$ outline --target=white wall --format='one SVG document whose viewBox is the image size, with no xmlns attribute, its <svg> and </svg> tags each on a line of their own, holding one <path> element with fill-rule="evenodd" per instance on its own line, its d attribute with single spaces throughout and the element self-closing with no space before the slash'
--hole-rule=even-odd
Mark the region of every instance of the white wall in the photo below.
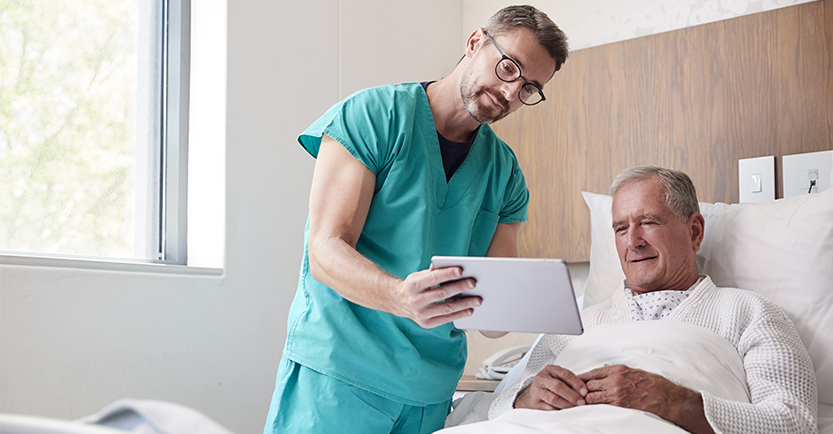
<svg viewBox="0 0 833 434">
<path fill-rule="evenodd" d="M 193 407 L 238 433 L 261 433 L 273 388 L 275 375 L 286 333 L 286 316 L 297 282 L 313 161 L 296 143 L 297 134 L 340 98 L 366 86 L 413 80 L 436 79 L 451 71 L 462 52 L 460 0 L 433 0 L 411 3 L 376 0 L 321 0 L 302 2 L 254 0 L 234 0 L 227 4 L 226 209 L 225 273 L 221 276 L 208 276 L 12 265 L 0 265 L 0 412 L 74 418 L 85 416 L 122 397 L 166 400 Z"/>
</svg>

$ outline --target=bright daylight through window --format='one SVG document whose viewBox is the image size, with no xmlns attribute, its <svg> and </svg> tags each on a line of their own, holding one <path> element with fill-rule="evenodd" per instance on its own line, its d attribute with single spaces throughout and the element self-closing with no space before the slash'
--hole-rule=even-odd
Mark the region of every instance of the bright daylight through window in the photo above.
<svg viewBox="0 0 833 434">
<path fill-rule="evenodd" d="M 175 0 L 0 0 L 0 209 L 0 253 L 85 258 L 96 257 L 115 258 L 146 262 L 185 263 L 185 197 L 187 126 L 188 69 L 188 1 Z"/>
</svg>

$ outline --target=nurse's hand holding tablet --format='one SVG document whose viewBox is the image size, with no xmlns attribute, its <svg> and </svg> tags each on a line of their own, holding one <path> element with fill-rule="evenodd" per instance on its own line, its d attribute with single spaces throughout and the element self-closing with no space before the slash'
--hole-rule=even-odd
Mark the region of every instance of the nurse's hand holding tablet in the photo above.
<svg viewBox="0 0 833 434">
<path fill-rule="evenodd" d="M 476 287 L 476 282 L 472 279 L 459 280 L 462 276 L 462 269 L 458 267 L 434 269 L 432 265 L 429 269 L 413 273 L 406 278 L 397 289 L 398 298 L 403 301 L 402 305 L 391 312 L 395 315 L 410 318 L 424 328 L 431 328 L 472 315 L 474 307 L 481 306 L 482 300 L 478 297 L 457 297 Z"/>
</svg>

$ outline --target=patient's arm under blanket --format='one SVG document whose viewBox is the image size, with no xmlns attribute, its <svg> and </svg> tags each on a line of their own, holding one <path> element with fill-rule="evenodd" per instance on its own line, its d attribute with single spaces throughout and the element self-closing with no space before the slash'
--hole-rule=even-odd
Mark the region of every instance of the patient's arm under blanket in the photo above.
<svg viewBox="0 0 833 434">
<path fill-rule="evenodd" d="M 705 391 L 722 398 L 749 403 L 750 398 L 742 359 L 733 345 L 723 337 L 707 329 L 686 323 L 669 320 L 657 321 L 644 321 L 599 325 L 588 330 L 582 335 L 572 340 L 557 357 L 554 364 L 561 366 L 579 374 L 607 364 L 612 365 L 621 364 L 651 372 L 696 391 Z"/>
<path fill-rule="evenodd" d="M 584 334 L 571 340 L 553 363 L 579 374 L 607 364 L 622 364 L 658 374 L 678 384 L 697 391 L 705 391 L 726 399 L 748 403 L 750 399 L 742 360 L 735 347 L 724 338 L 706 329 L 686 323 L 666 320 L 600 325 L 586 330 Z M 490 433 L 494 432 L 541 433 L 629 433 L 660 432 L 677 433 L 686 432 L 675 425 L 647 412 L 605 405 L 589 405 L 561 411 L 511 410 L 491 421 L 465 425 L 440 431 L 444 433 Z"/>
</svg>

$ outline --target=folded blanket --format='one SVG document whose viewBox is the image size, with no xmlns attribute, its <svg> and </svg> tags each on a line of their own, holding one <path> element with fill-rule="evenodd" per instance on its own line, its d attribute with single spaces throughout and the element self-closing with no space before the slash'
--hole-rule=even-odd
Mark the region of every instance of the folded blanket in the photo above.
<svg viewBox="0 0 833 434">
<path fill-rule="evenodd" d="M 553 362 L 579 374 L 607 364 L 622 364 L 659 374 L 676 383 L 697 391 L 704 391 L 733 401 L 750 402 L 742 360 L 735 347 L 724 338 L 709 330 L 686 323 L 665 320 L 601 325 L 587 329 L 584 334 L 573 339 Z M 587 405 L 559 411 L 548 411 L 513 409 L 493 420 L 448 428 L 439 432 L 445 434 L 477 433 L 482 434 L 505 432 L 522 433 L 573 433 L 592 434 L 611 433 L 622 434 L 651 432 L 662 433 L 680 433 L 685 432 L 675 425 L 647 412 L 606 405 Z"/>
<path fill-rule="evenodd" d="M 604 324 L 590 328 L 570 342 L 558 356 L 554 363 L 579 374 L 607 364 L 612 365 L 621 364 L 651 372 L 696 391 L 705 391 L 722 398 L 749 403 L 750 399 L 742 358 L 735 347 L 723 337 L 707 329 L 691 324 L 669 320 Z"/>
</svg>

